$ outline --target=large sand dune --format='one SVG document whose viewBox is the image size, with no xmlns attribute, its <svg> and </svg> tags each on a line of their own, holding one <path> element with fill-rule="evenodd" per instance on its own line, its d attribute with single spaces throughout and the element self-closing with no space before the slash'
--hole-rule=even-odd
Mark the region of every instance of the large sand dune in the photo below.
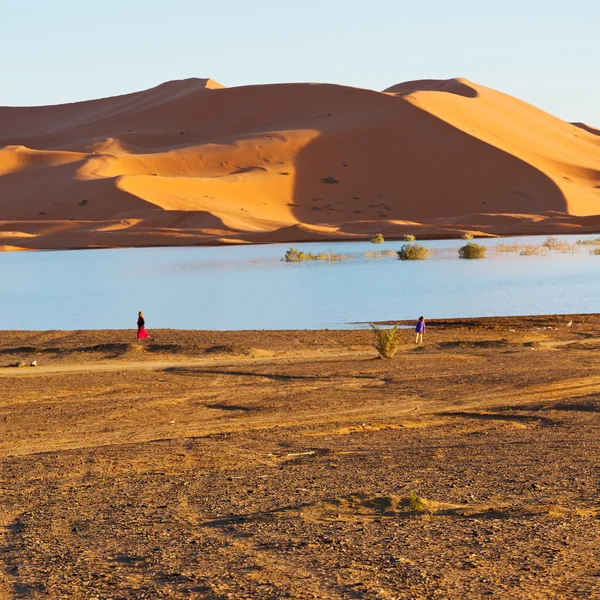
<svg viewBox="0 0 600 600">
<path fill-rule="evenodd" d="M 0 108 L 0 248 L 61 248 L 304 241 L 323 239 L 360 239 L 378 231 L 391 238 L 409 232 L 422 236 L 456 236 L 465 230 L 484 235 L 598 231 L 600 227 L 600 138 L 593 126 L 567 123 L 521 101 L 463 79 L 401 83 L 382 92 L 325 84 L 288 84 L 225 88 L 212 80 L 192 79 L 165 83 L 153 89 L 122 96 L 58 106 Z"/>
</svg>

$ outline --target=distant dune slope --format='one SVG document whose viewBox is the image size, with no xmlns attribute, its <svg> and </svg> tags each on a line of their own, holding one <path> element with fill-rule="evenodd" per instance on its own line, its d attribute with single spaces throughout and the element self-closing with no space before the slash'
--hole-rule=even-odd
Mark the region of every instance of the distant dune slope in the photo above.
<svg viewBox="0 0 600 600">
<path fill-rule="evenodd" d="M 600 230 L 600 138 L 591 126 L 566 123 L 521 101 L 463 79 L 405 82 L 381 92 L 326 84 L 287 84 L 226 88 L 208 78 L 168 82 L 152 89 L 122 96 L 64 105 L 39 107 L 0 107 L 0 248 L 49 248 L 237 243 L 361 238 L 379 231 L 392 238 L 410 231 L 423 236 L 456 236 L 468 230 L 482 235 Z"/>
</svg>

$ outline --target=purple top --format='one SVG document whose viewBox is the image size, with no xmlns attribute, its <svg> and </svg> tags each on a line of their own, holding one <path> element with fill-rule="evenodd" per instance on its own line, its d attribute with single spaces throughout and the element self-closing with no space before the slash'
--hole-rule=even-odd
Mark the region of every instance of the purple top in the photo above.
<svg viewBox="0 0 600 600">
<path fill-rule="evenodd" d="M 423 321 L 418 321 L 416 325 L 415 331 L 418 333 L 423 333 L 425 329 L 425 322 Z"/>
</svg>

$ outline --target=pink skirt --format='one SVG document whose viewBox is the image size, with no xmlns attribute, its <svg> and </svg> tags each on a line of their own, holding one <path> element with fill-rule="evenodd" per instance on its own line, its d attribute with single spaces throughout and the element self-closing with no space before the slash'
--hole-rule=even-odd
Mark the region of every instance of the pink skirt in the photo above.
<svg viewBox="0 0 600 600">
<path fill-rule="evenodd" d="M 142 327 L 142 328 L 139 329 L 137 333 L 137 338 L 138 340 L 145 339 L 149 337 L 149 335 L 146 329 Z"/>
</svg>

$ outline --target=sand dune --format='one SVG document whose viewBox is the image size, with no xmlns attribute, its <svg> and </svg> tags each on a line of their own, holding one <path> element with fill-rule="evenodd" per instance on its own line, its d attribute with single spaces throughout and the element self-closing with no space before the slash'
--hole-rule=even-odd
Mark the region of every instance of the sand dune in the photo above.
<svg viewBox="0 0 600 600">
<path fill-rule="evenodd" d="M 208 78 L 168 82 L 152 89 L 122 96 L 57 106 L 0 108 L 0 245 L 3 249 L 136 246 L 358 239 L 380 232 L 391 238 L 410 232 L 425 237 L 456 236 L 465 231 L 486 235 L 598 231 L 600 225 L 600 132 L 586 124 L 565 122 L 512 97 L 462 79 L 404 82 L 382 92 L 324 84 L 286 84 L 226 88 Z"/>
</svg>

